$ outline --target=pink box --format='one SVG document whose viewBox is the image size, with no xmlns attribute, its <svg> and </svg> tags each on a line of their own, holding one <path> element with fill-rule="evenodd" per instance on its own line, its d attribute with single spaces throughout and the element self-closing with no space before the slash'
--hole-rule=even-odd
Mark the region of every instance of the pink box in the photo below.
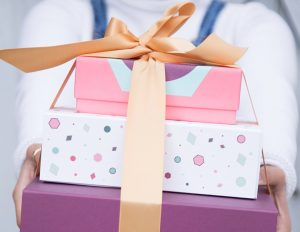
<svg viewBox="0 0 300 232">
<path fill-rule="evenodd" d="M 236 124 L 236 113 L 239 107 L 242 72 L 239 68 L 235 68 L 185 64 L 166 64 L 166 119 L 171 120 L 232 124 Z M 134 61 L 130 60 L 113 59 L 89 57 L 78 57 L 76 64 L 75 95 L 76 99 L 76 108 L 77 112 L 119 116 L 126 116 L 127 106 L 130 87 L 132 66 Z"/>
</svg>

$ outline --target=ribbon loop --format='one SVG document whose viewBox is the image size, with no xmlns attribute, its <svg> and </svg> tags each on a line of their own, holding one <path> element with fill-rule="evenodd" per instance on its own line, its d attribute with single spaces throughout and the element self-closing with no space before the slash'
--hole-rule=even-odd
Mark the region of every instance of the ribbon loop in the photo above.
<svg viewBox="0 0 300 232">
<path fill-rule="evenodd" d="M 166 10 L 164 14 L 165 16 L 174 15 L 178 13 L 181 15 L 186 15 L 191 16 L 194 12 L 196 9 L 194 3 L 190 2 L 183 2 L 170 7 Z"/>
<path fill-rule="evenodd" d="M 148 31 L 141 35 L 139 39 L 141 45 L 147 45 L 147 43 L 152 40 L 151 39 L 156 37 L 159 38 L 164 37 L 168 37 L 175 33 L 190 17 L 193 13 L 195 9 L 195 5 L 194 4 L 189 2 L 185 2 L 185 3 L 178 4 L 166 10 L 164 14 L 164 17 L 157 21 Z"/>
<path fill-rule="evenodd" d="M 137 37 L 129 31 L 125 23 L 113 17 L 109 24 L 104 38 L 96 40 L 75 43 L 56 46 L 31 48 L 27 48 L 0 50 L 0 58 L 25 72 L 31 72 L 51 68 L 64 63 L 81 55 L 127 59 L 137 59 L 142 57 L 147 54 L 152 53 L 150 56 L 162 62 L 175 63 L 181 62 L 186 63 L 225 65 L 232 65 L 245 53 L 246 49 L 233 46 L 226 43 L 214 35 L 209 36 L 202 44 L 196 47 L 189 42 L 181 39 L 175 39 L 169 37 L 181 27 L 189 18 L 193 14 L 195 7 L 194 3 L 187 2 L 178 4 L 172 7 L 165 12 L 165 16 L 159 20 L 145 33 Z"/>
</svg>

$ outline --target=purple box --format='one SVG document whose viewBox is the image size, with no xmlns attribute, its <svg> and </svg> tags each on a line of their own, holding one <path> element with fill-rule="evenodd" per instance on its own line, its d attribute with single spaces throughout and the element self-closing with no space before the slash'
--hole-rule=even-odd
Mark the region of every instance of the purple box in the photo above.
<svg viewBox="0 0 300 232">
<path fill-rule="evenodd" d="M 22 218 L 21 232 L 118 232 L 120 190 L 115 188 L 107 188 L 93 187 L 46 183 L 36 181 L 26 188 L 23 195 Z M 216 232 L 257 232 L 261 231 L 266 232 L 276 232 L 277 211 L 270 196 L 265 193 L 265 191 L 259 190 L 258 200 L 250 200 L 198 195 L 171 193 L 164 193 L 163 198 L 161 232 L 197 232 L 201 231 Z"/>
</svg>

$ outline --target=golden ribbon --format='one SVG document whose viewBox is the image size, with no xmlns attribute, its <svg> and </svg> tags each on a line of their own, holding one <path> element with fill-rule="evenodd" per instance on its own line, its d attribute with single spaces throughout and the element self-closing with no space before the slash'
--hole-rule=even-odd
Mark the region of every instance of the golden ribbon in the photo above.
<svg viewBox="0 0 300 232">
<path fill-rule="evenodd" d="M 186 63 L 220 65 L 233 65 L 244 53 L 246 49 L 233 46 L 226 43 L 214 35 L 209 36 L 202 44 L 196 47 L 186 40 L 169 37 L 174 33 L 188 20 L 195 10 L 195 5 L 190 2 L 176 4 L 167 10 L 162 18 L 155 23 L 150 29 L 139 37 L 132 34 L 124 23 L 119 20 L 112 18 L 109 24 L 104 38 L 96 40 L 56 46 L 0 50 L 0 58 L 26 72 L 36 71 L 57 66 L 81 55 L 97 57 L 104 57 L 124 59 L 132 58 L 137 59 L 134 63 L 127 115 L 125 138 L 125 146 L 121 200 L 119 231 L 126 232 L 151 232 L 160 231 L 163 172 L 165 105 L 165 72 L 163 62 L 174 63 Z"/>
</svg>

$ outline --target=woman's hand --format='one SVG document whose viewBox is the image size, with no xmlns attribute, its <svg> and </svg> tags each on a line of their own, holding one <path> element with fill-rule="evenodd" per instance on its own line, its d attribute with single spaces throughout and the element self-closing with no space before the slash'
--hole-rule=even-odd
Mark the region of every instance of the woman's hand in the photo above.
<svg viewBox="0 0 300 232">
<path fill-rule="evenodd" d="M 34 157 L 33 158 L 33 153 L 39 148 L 42 146 L 39 144 L 32 144 L 27 150 L 26 157 L 22 166 L 21 169 L 16 185 L 13 192 L 13 199 L 15 204 L 16 218 L 17 224 L 20 228 L 21 222 L 21 216 L 22 198 L 23 190 L 35 179 L 36 175 L 37 164 L 40 157 L 40 153 L 39 153 Z"/>
<path fill-rule="evenodd" d="M 288 205 L 288 202 L 286 196 L 286 190 L 285 175 L 284 173 L 279 167 L 267 165 L 266 167 L 268 179 L 271 187 L 271 189 L 274 195 L 274 199 L 278 210 L 277 227 L 277 232 L 291 232 L 291 223 Z M 265 168 L 261 167 L 260 172 L 260 176 L 259 185 L 266 185 L 267 183 L 264 169 Z"/>
</svg>

